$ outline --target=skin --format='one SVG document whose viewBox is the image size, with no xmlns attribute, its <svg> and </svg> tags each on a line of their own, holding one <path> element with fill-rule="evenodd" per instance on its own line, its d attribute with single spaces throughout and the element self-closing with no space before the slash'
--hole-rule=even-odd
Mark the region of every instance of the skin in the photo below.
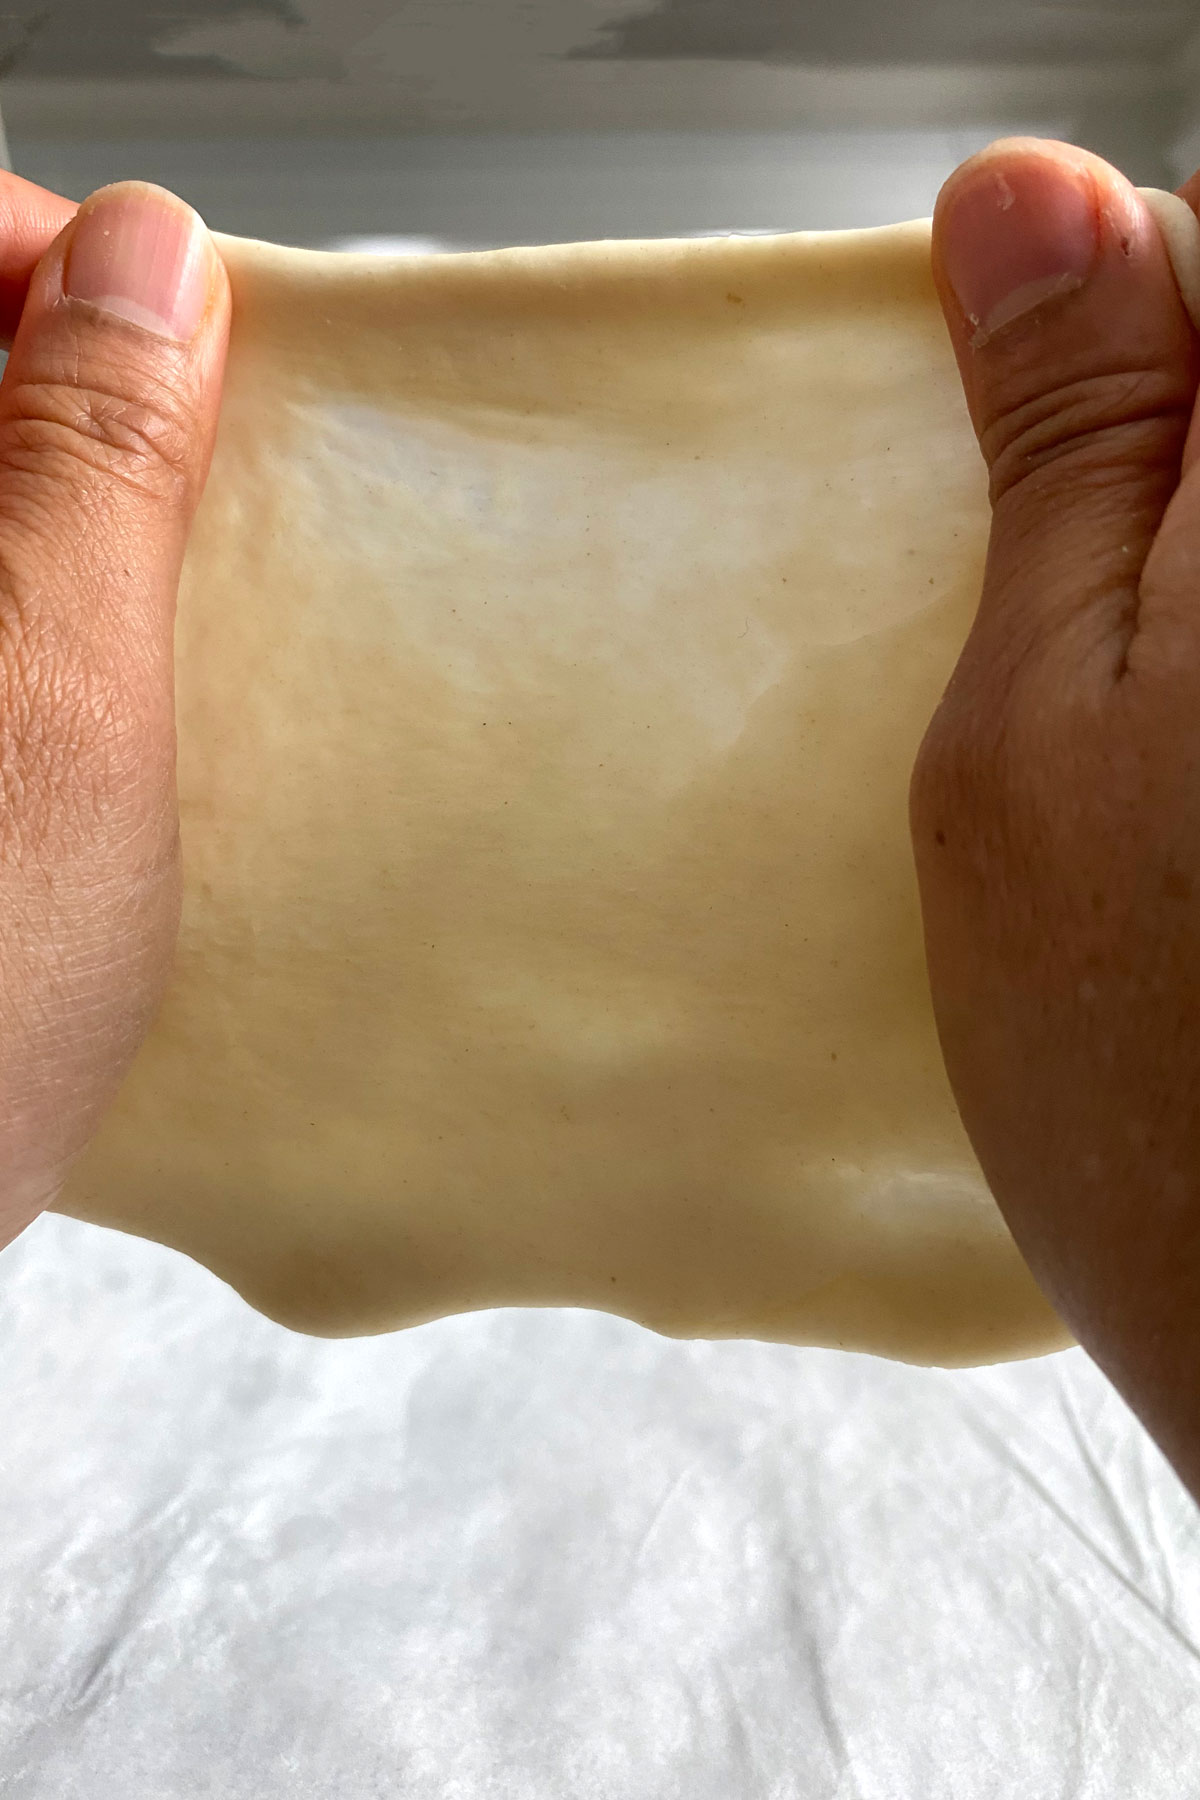
<svg viewBox="0 0 1200 1800">
<path fill-rule="evenodd" d="M 912 823 L 935 1005 L 948 1069 L 967 1129 L 1008 1223 L 1046 1293 L 1200 1496 L 1200 467 L 1200 351 L 1153 224 L 1133 189 L 1110 167 L 1066 145 L 1016 139 L 993 146 L 951 177 L 934 216 L 934 273 L 993 490 L 994 525 L 979 617 L 919 755 L 912 782 Z M 62 296 L 74 207 L 12 176 L 0 176 L 0 336 L 16 343 L 0 392 L 0 779 L 0 1245 L 49 1203 L 110 1102 L 156 1011 L 168 977 L 180 905 L 170 634 L 183 549 L 211 455 L 228 325 L 228 286 L 214 258 L 209 309 L 193 342 L 175 345 Z M 957 208 L 973 182 L 997 196 L 996 180 L 1042 184 L 1034 220 L 1053 218 L 1057 182 L 1088 195 L 1096 252 L 1087 277 L 987 331 L 959 298 L 964 253 Z M 1200 175 L 1180 192 L 1200 207 Z"/>
<path fill-rule="evenodd" d="M 181 898 L 172 665 L 174 607 L 184 547 L 212 453 L 228 330 L 229 296 L 223 265 L 208 244 L 208 305 L 194 338 L 182 344 L 66 296 L 63 283 L 77 214 L 74 205 L 7 174 L 0 179 L 0 334 L 13 346 L 0 390 L 0 1172 L 0 1245 L 12 1238 L 53 1198 L 108 1107 L 159 1006 L 170 971 Z"/>
<path fill-rule="evenodd" d="M 941 193 L 934 222 L 934 272 L 992 486 L 993 526 L 979 616 L 913 771 L 911 817 L 936 1015 L 955 1097 L 991 1188 L 1038 1281 L 1076 1335 L 1137 1412 L 1195 1495 L 1200 1497 L 1200 469 L 1196 401 L 1200 352 L 1157 236 L 1134 190 L 1109 166 L 1065 145 L 1009 139 L 962 166 Z M 986 335 L 965 315 L 951 277 L 966 198 L 1001 173 L 1009 186 L 1040 181 L 1049 206 L 1062 183 L 1081 183 L 1094 209 L 1098 253 L 1086 280 Z M 1180 192 L 1200 201 L 1200 176 Z"/>
</svg>

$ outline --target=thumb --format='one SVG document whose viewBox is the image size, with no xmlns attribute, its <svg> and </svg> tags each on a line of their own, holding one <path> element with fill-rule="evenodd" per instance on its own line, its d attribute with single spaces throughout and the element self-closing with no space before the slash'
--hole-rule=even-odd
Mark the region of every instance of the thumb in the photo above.
<svg viewBox="0 0 1200 1800">
<path fill-rule="evenodd" d="M 131 181 L 98 191 L 56 238 L 33 274 L 0 391 L 0 555 L 12 605 L 36 612 L 58 648 L 138 665 L 169 659 L 175 592 L 190 523 L 207 473 L 216 427 L 229 319 L 228 283 L 208 233 L 193 210 L 161 189 Z"/>
<path fill-rule="evenodd" d="M 1200 351 L 1155 220 L 1140 193 L 1104 161 L 1070 145 L 1032 139 L 1000 140 L 962 166 L 942 189 L 934 215 L 933 271 L 989 476 L 994 518 L 986 579 L 972 649 L 984 647 L 994 674 L 1036 653 L 1055 664 L 1054 647 L 1063 649 L 1074 675 L 1094 656 L 1103 680 L 1121 671 L 1137 621 L 1139 585 L 1149 551 L 1178 481 L 1200 370 Z"/>
</svg>

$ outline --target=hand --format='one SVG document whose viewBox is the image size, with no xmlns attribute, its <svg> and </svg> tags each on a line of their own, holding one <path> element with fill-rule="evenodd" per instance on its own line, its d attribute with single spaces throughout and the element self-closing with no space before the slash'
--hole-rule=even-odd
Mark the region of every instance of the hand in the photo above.
<svg viewBox="0 0 1200 1800">
<path fill-rule="evenodd" d="M 0 176 L 0 334 L 14 342 L 0 388 L 0 1245 L 54 1198 L 118 1088 L 162 999 L 173 951 L 181 897 L 173 702 L 173 624 L 176 593 L 187 534 L 206 474 L 215 432 L 229 320 L 229 286 L 211 240 L 192 210 L 162 191 L 134 183 L 103 190 L 80 209 L 13 177 Z"/>
<path fill-rule="evenodd" d="M 983 596 L 972 634 L 919 755 L 912 786 L 912 823 L 935 1008 L 950 1080 L 986 1177 L 1033 1272 L 1070 1327 L 1124 1393 L 1200 1497 L 1200 428 L 1194 424 L 1200 351 L 1153 221 L 1132 186 L 1099 159 L 1066 145 L 1011 139 L 967 162 L 941 191 L 934 220 L 934 271 L 974 424 L 990 471 L 994 516 Z"/>
</svg>

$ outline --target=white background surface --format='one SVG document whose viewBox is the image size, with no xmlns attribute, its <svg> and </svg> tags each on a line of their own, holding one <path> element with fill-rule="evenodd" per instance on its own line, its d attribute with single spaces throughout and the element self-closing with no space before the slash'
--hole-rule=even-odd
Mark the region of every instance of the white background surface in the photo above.
<svg viewBox="0 0 1200 1800">
<path fill-rule="evenodd" d="M 205 1272 L 170 1252 L 61 1219 L 47 1219 L 0 1257 L 0 1792 L 9 1800 L 377 1800 L 1171 1800 L 1195 1791 L 1200 1704 L 1198 1515 L 1139 1428 L 1080 1352 L 982 1372 L 920 1371 L 859 1356 L 747 1344 L 679 1344 L 593 1313 L 513 1312 L 464 1317 L 384 1339 L 330 1344 L 297 1338 L 259 1318 Z"/>
<path fill-rule="evenodd" d="M 388 1339 L 329 1345 L 294 1337 L 256 1317 L 214 1279 L 168 1251 L 50 1218 L 0 1256 L 0 1796 L 31 1800 L 834 1800 L 1175 1800 L 1196 1790 L 1200 1723 L 1200 1597 L 1196 1512 L 1136 1424 L 1079 1352 L 987 1372 L 925 1372 L 858 1357 L 747 1344 L 679 1345 L 594 1314 L 508 1313 L 454 1320 Z M 592 144 L 430 144 L 365 151 L 166 145 L 13 139 L 18 169 L 79 194 L 116 174 L 149 174 L 199 201 L 216 227 L 306 242 L 365 231 L 496 242 L 602 232 L 871 223 L 924 212 L 971 134 L 860 135 L 835 145 L 764 140 Z"/>
</svg>

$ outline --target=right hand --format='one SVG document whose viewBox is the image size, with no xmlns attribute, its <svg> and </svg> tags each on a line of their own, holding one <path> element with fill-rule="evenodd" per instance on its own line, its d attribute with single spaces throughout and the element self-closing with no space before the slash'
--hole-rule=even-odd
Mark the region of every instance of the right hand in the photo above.
<svg viewBox="0 0 1200 1800">
<path fill-rule="evenodd" d="M 984 590 L 972 633 L 920 752 L 912 786 L 912 819 L 934 1001 L 948 1072 L 968 1132 L 998 1202 L 1037 1279 L 1076 1335 L 1126 1395 L 1200 1497 L 1200 430 L 1194 422 L 1200 349 L 1153 220 L 1131 184 L 1098 158 L 1066 145 L 1013 139 L 972 158 L 943 188 L 934 218 L 934 270 L 973 421 L 991 474 L 993 521 Z"/>
</svg>

